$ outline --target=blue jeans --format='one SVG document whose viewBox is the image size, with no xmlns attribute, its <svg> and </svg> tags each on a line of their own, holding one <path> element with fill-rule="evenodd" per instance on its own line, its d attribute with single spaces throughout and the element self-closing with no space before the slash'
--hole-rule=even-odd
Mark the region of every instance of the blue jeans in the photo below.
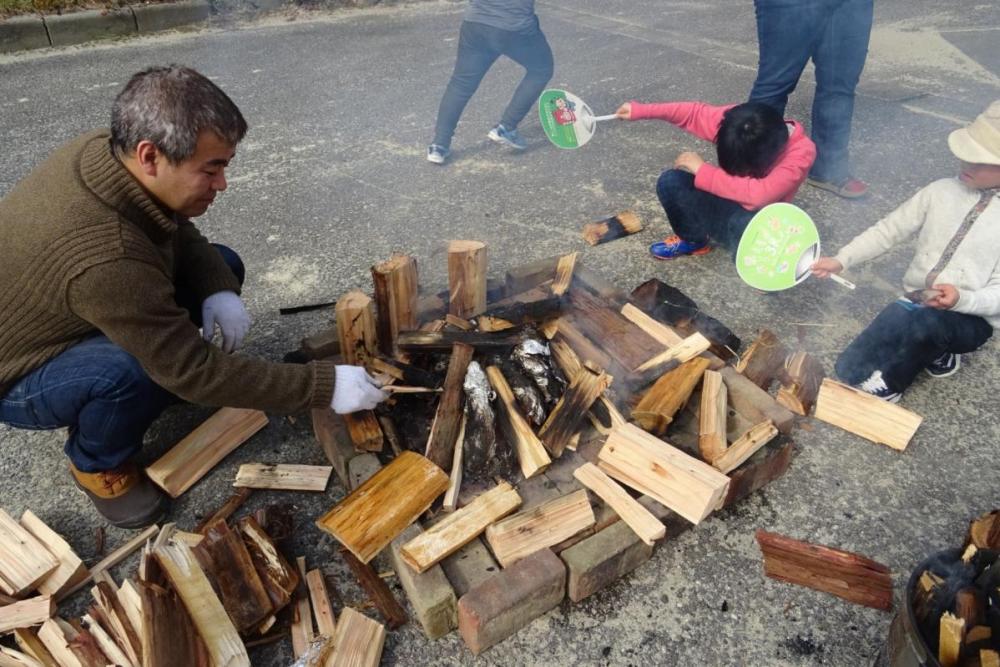
<svg viewBox="0 0 1000 667">
<path fill-rule="evenodd" d="M 809 174 L 814 179 L 839 183 L 849 177 L 849 144 L 856 87 L 865 64 L 873 18 L 873 0 L 755 0 L 759 53 L 758 73 L 749 100 L 767 103 L 783 113 L 790 93 L 795 89 L 805 65 L 812 58 L 815 67 L 816 87 L 812 110 L 811 133 L 817 148 L 817 158 Z"/>
<path fill-rule="evenodd" d="M 441 100 L 437 117 L 434 144 L 449 148 L 457 124 L 468 102 L 476 91 L 486 73 L 501 55 L 507 56 L 525 68 L 526 72 L 502 116 L 500 122 L 508 130 L 515 129 L 538 98 L 553 74 L 553 56 L 547 40 L 539 27 L 523 32 L 506 31 L 480 23 L 463 21 L 460 30 L 457 58 L 453 73 Z"/>
<path fill-rule="evenodd" d="M 117 468 L 131 459 L 140 451 L 145 431 L 167 406 L 179 400 L 152 380 L 135 357 L 113 343 L 105 335 L 97 334 L 83 340 L 18 380 L 0 401 L 0 421 L 14 427 L 35 430 L 47 430 L 68 427 L 69 435 L 64 447 L 67 457 L 82 472 L 98 472 Z M 193 321 L 201 326 L 200 301 L 192 294 L 179 288 L 176 296 L 178 304 L 188 309 Z M 245 272 L 242 261 L 236 253 L 225 246 L 215 245 L 242 285 Z"/>
<path fill-rule="evenodd" d="M 694 176 L 686 171 L 672 169 L 662 172 L 657 183 L 657 195 L 664 209 L 674 233 L 686 241 L 699 244 L 712 240 L 735 253 L 743 233 L 756 211 L 748 211 L 735 202 L 698 189 L 694 186 Z"/>
<path fill-rule="evenodd" d="M 894 391 L 903 392 L 913 381 L 919 372 L 944 353 L 969 353 L 981 347 L 992 335 L 993 327 L 981 317 L 917 305 L 900 298 L 886 307 L 872 322 L 840 355 L 835 366 L 836 374 L 847 384 L 856 384 L 864 381 L 876 370 L 881 370 L 887 386 Z"/>
</svg>

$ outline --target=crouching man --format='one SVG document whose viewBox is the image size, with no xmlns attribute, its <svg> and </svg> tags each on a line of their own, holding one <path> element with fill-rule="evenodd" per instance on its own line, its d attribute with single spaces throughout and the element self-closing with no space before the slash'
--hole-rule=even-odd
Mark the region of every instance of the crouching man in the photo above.
<svg viewBox="0 0 1000 667">
<path fill-rule="evenodd" d="M 251 322 L 240 296 L 244 267 L 235 251 L 209 243 L 190 220 L 204 214 L 226 185 L 225 171 L 248 127 L 240 111 L 221 89 L 193 69 L 172 66 L 148 68 L 132 77 L 113 104 L 110 130 L 93 130 L 59 148 L 0 201 L 0 407 L 0 422 L 26 429 L 69 428 L 65 449 L 72 477 L 110 524 L 133 529 L 157 522 L 168 509 L 168 499 L 134 464 L 146 430 L 166 406 L 178 399 L 204 405 L 248 408 L 284 413 L 329 406 L 342 413 L 371 408 L 386 397 L 362 368 L 322 362 L 300 365 L 274 363 L 236 354 Z M 212 344 L 218 327 L 219 346 Z"/>
</svg>

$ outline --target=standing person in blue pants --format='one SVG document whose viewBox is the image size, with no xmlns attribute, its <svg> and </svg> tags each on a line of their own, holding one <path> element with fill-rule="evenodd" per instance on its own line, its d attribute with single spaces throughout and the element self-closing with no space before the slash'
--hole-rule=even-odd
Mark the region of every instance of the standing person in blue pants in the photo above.
<svg viewBox="0 0 1000 667">
<path fill-rule="evenodd" d="M 553 73 L 553 55 L 534 10 L 534 0 L 470 0 L 460 29 L 458 51 L 454 70 L 440 103 L 434 139 L 427 151 L 427 161 L 441 165 L 448 159 L 452 137 L 461 115 L 486 73 L 500 56 L 507 56 L 525 68 L 526 72 L 498 123 L 488 133 L 489 139 L 522 151 L 526 146 L 516 129 L 546 86 Z"/>
<path fill-rule="evenodd" d="M 851 200 L 867 195 L 868 185 L 851 175 L 849 163 L 849 145 L 856 87 L 865 64 L 873 18 L 873 0 L 754 0 L 759 46 L 758 74 L 748 99 L 769 104 L 783 114 L 789 96 L 794 90 L 807 63 L 811 58 L 815 67 L 816 88 L 812 109 L 812 138 L 817 147 L 817 158 L 809 174 L 809 184 Z"/>
</svg>

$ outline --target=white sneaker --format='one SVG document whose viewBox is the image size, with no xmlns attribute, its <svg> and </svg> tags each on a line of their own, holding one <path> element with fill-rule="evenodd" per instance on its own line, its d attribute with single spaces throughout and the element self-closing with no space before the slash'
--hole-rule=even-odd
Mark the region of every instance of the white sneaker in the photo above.
<svg viewBox="0 0 1000 667">
<path fill-rule="evenodd" d="M 898 403 L 901 397 L 901 392 L 894 391 L 888 387 L 882 375 L 881 370 L 875 370 L 869 378 L 854 386 L 858 389 L 874 396 L 880 399 L 893 403 Z"/>
</svg>

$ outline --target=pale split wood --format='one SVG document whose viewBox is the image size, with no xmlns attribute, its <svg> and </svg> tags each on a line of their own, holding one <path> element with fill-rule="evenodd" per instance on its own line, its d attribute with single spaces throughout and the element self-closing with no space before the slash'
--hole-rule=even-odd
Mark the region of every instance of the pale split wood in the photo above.
<svg viewBox="0 0 1000 667">
<path fill-rule="evenodd" d="M 174 446 L 163 456 L 146 469 L 147 476 L 172 497 L 177 498 L 197 482 L 224 458 L 269 423 L 267 417 L 262 411 L 237 408 L 222 408 Z"/>
<path fill-rule="evenodd" d="M 463 413 L 457 438 L 455 443 L 451 470 L 449 480 L 449 486 L 445 494 L 442 506 L 442 510 L 446 512 L 452 512 L 456 509 L 462 481 L 464 444 L 465 434 L 467 422 L 467 414 Z"/>
<path fill-rule="evenodd" d="M 0 645 L 0 667 L 44 667 L 43 664 L 30 655 L 8 647 Z"/>
<path fill-rule="evenodd" d="M 684 405 L 690 397 L 710 362 L 705 357 L 694 357 L 660 377 L 641 397 L 630 415 L 643 428 L 658 435 L 663 435 L 677 413 Z"/>
<path fill-rule="evenodd" d="M 322 492 L 326 489 L 333 467 L 295 464 L 278 464 L 248 463 L 240 466 L 233 486 L 277 490 L 292 490 Z"/>
<path fill-rule="evenodd" d="M 21 525 L 39 541 L 59 562 L 58 567 L 38 583 L 37 588 L 39 593 L 57 596 L 63 591 L 77 584 L 87 577 L 89 571 L 65 539 L 53 530 L 29 510 L 25 510 L 20 519 Z"/>
<path fill-rule="evenodd" d="M 449 478 L 443 471 L 426 458 L 414 452 L 404 451 L 318 520 L 316 525 L 335 537 L 363 563 L 368 562 L 422 513 L 427 510 L 436 498 L 447 490 Z"/>
<path fill-rule="evenodd" d="M 21 628 L 23 629 L 16 629 L 13 634 L 18 647 L 26 654 L 33 658 L 42 667 L 61 667 L 39 638 L 37 632 L 33 629 Z"/>
<path fill-rule="evenodd" d="M 326 667 L 377 667 L 380 662 L 386 634 L 384 626 L 347 606 L 342 613 L 337 628 L 334 653 L 326 662 Z"/>
<path fill-rule="evenodd" d="M 957 667 L 961 653 L 965 629 L 965 620 L 946 611 L 940 618 L 939 633 L 939 646 L 938 661 L 942 667 Z"/>
<path fill-rule="evenodd" d="M 733 442 L 723 455 L 712 461 L 712 465 L 722 473 L 728 474 L 737 468 L 777 435 L 778 431 L 772 421 L 768 420 L 753 426 L 739 438 Z"/>
<path fill-rule="evenodd" d="M 141 615 L 137 622 L 129 617 L 114 587 L 106 583 L 99 582 L 90 590 L 97 608 L 108 625 L 108 629 L 116 639 L 120 647 L 134 664 L 138 665 L 142 660 L 142 646 L 140 634 L 142 628 Z"/>
<path fill-rule="evenodd" d="M 498 415 L 501 426 L 509 442 L 514 448 L 518 458 L 522 474 L 526 479 L 544 471 L 552 461 L 541 442 L 517 407 L 516 400 L 511 389 L 499 368 L 490 365 L 486 370 L 487 377 L 498 398 Z"/>
<path fill-rule="evenodd" d="M 0 607 L 0 634 L 6 633 L 18 628 L 24 628 L 39 625 L 54 615 L 56 607 L 55 602 L 50 595 L 40 595 Z"/>
<path fill-rule="evenodd" d="M 707 351 L 711 346 L 710 341 L 704 336 L 697 332 L 688 336 L 665 351 L 649 359 L 634 369 L 638 374 L 655 368 L 664 366 L 673 362 L 684 363 Z"/>
<path fill-rule="evenodd" d="M 506 568 L 524 557 L 544 548 L 554 546 L 593 525 L 596 520 L 585 490 L 581 490 L 554 499 L 527 511 L 517 513 L 487 527 L 486 538 L 498 561 Z"/>
<path fill-rule="evenodd" d="M 900 451 L 905 449 L 923 420 L 921 416 L 902 407 L 882 400 L 867 393 L 827 378 L 823 380 L 817 399 L 814 417 L 876 443 L 883 444 Z"/>
<path fill-rule="evenodd" d="M 305 576 L 311 602 L 312 609 L 315 616 L 318 633 L 332 638 L 335 634 L 336 626 L 336 618 L 329 597 L 323 572 L 319 569 L 312 569 Z"/>
<path fill-rule="evenodd" d="M 68 639 L 62 627 L 54 618 L 49 618 L 42 626 L 38 632 L 38 637 L 48 651 L 61 667 L 85 667 L 70 648 Z"/>
<path fill-rule="evenodd" d="M 130 579 L 126 579 L 116 592 L 116 596 L 119 603 L 125 614 L 126 619 L 133 629 L 137 630 L 141 629 L 142 625 L 141 599 L 135 583 Z"/>
<path fill-rule="evenodd" d="M 295 606 L 296 615 L 291 627 L 291 634 L 294 658 L 298 659 L 305 654 L 314 638 L 312 614 L 309 595 L 303 593 L 297 600 Z M 305 557 L 300 556 L 295 559 L 301 577 L 306 580 L 307 576 Z"/>
<path fill-rule="evenodd" d="M 340 298 L 335 307 L 335 318 L 341 352 L 345 363 L 355 365 L 363 364 L 377 353 L 377 340 L 374 310 L 372 299 L 362 292 L 355 290 L 347 293 Z"/>
<path fill-rule="evenodd" d="M 178 594 L 203 640 L 213 662 L 217 666 L 237 667 L 250 664 L 244 645 L 223 606 L 187 544 L 181 541 L 172 539 L 154 550 L 154 556 L 171 584 Z"/>
<path fill-rule="evenodd" d="M 423 572 L 458 550 L 474 539 L 490 525 L 517 509 L 521 504 L 521 497 L 509 483 L 504 482 L 477 497 L 471 502 L 447 517 L 405 544 L 400 549 L 400 555 L 407 565 L 418 572 Z"/>
<path fill-rule="evenodd" d="M 980 662 L 980 667 L 1000 667 L 1000 653 L 994 650 L 985 649 L 981 649 L 979 654 Z"/>
<path fill-rule="evenodd" d="M 282 554 L 268 534 L 264 531 L 254 516 L 250 515 L 240 519 L 237 525 L 258 574 L 270 598 L 274 611 L 281 609 L 290 602 L 293 593 L 299 585 L 301 577 Z M 263 627 L 265 632 L 271 621 L 265 620 Z"/>
<path fill-rule="evenodd" d="M 614 479 L 651 497 L 696 525 L 724 501 L 730 481 L 728 477 L 709 465 L 687 454 L 670 444 L 631 424 L 625 424 L 613 429 L 598 455 L 600 467 Z"/>
<path fill-rule="evenodd" d="M 141 667 L 135 663 L 124 653 L 111 636 L 91 615 L 85 614 L 82 618 L 82 623 L 84 627 L 94 638 L 98 646 L 111 663 L 117 667 Z"/>
<path fill-rule="evenodd" d="M 112 568 L 144 545 L 150 539 L 157 535 L 160 531 L 160 527 L 154 524 L 148 527 L 124 544 L 117 548 L 96 564 L 90 568 L 90 574 L 82 581 L 59 595 L 57 599 L 62 600 L 93 582 L 93 574 Z"/>
<path fill-rule="evenodd" d="M 475 328 L 468 320 L 449 313 L 445 315 L 445 323 L 464 331 L 470 331 Z"/>
<path fill-rule="evenodd" d="M 699 448 L 702 458 L 709 463 L 713 462 L 724 454 L 727 448 L 727 390 L 720 373 L 716 371 L 706 370 L 703 375 L 702 391 L 699 418 Z"/>
<path fill-rule="evenodd" d="M 512 328 L 516 325 L 508 320 L 497 317 L 483 315 L 476 319 L 478 331 L 489 332 L 501 331 Z"/>
<path fill-rule="evenodd" d="M 631 303 L 626 303 L 621 310 L 622 315 L 638 326 L 667 348 L 671 348 L 684 342 L 685 338 L 679 334 L 670 326 L 655 319 Z"/>
<path fill-rule="evenodd" d="M 34 590 L 36 586 L 58 568 L 60 564 L 59 560 L 45 548 L 43 544 L 32 535 L 4 510 L 0 508 L 0 591 L 8 595 L 20 597 Z"/>
<path fill-rule="evenodd" d="M 449 299 L 448 312 L 459 317 L 468 318 L 481 314 L 486 310 L 487 296 L 487 275 L 488 257 L 486 244 L 478 241 L 454 240 L 448 244 L 448 267 Z"/>
<path fill-rule="evenodd" d="M 665 525 L 605 473 L 592 463 L 586 462 L 574 471 L 574 478 L 607 503 L 636 534 L 647 544 L 652 546 L 656 540 L 663 538 L 666 533 Z"/>
<path fill-rule="evenodd" d="M 555 277 L 551 287 L 553 295 L 560 296 L 564 295 L 571 283 L 575 266 L 579 252 L 574 252 L 563 256 L 559 258 L 556 268 Z"/>
</svg>

